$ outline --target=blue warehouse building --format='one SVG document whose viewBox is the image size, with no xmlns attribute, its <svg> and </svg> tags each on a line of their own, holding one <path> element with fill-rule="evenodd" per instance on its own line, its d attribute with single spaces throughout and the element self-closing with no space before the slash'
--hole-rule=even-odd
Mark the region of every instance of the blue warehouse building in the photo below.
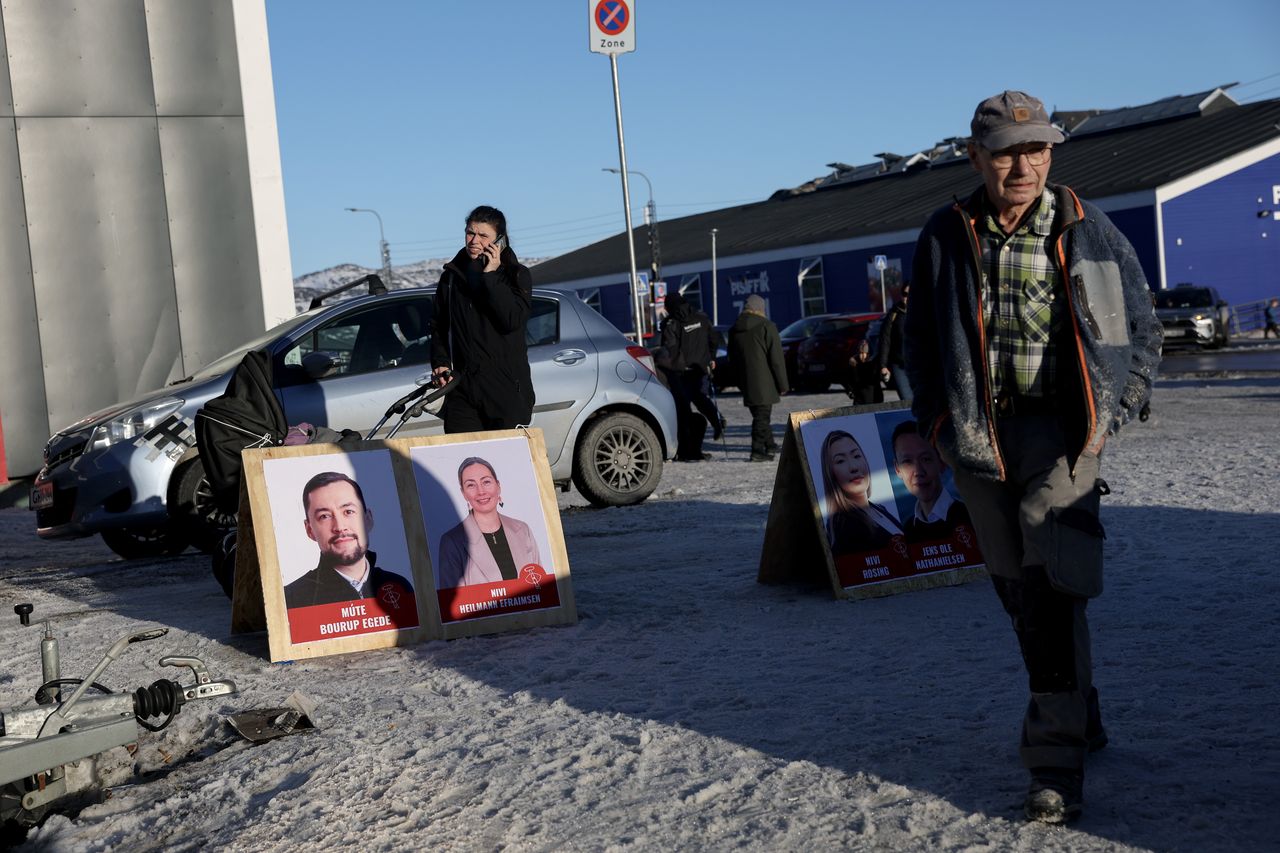
<svg viewBox="0 0 1280 853">
<path fill-rule="evenodd" d="M 1253 302 L 1280 292 L 1280 99 L 1241 105 L 1224 88 L 1111 111 L 1054 112 L 1053 119 L 1069 136 L 1056 150 L 1049 181 L 1068 185 L 1106 212 L 1134 245 L 1153 290 L 1188 282 L 1213 286 L 1231 303 Z M 660 222 L 662 276 L 668 289 L 678 289 L 722 324 L 733 322 L 749 294 L 758 293 L 768 301 L 770 317 L 781 325 L 815 313 L 880 311 L 909 277 L 916 238 L 927 217 L 941 205 L 969 195 L 981 182 L 965 157 L 965 139 L 957 136 L 909 157 L 882 153 L 878 162 L 860 166 L 831 163 L 832 172 L 796 188 L 778 191 L 763 201 Z M 622 330 L 634 330 L 625 232 L 536 265 L 533 276 L 539 285 L 575 289 Z M 645 265 L 648 234 L 645 226 L 635 230 L 638 263 Z M 711 232 L 715 230 L 714 279 Z"/>
</svg>

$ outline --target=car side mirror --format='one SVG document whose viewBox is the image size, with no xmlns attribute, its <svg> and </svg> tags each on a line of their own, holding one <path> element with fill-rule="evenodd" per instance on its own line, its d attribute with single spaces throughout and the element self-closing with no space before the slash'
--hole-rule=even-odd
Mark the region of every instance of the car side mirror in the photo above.
<svg viewBox="0 0 1280 853">
<path fill-rule="evenodd" d="M 302 358 L 302 366 L 307 375 L 312 379 L 318 380 L 331 375 L 336 372 L 338 364 L 334 353 L 321 351 L 317 351 L 308 354 Z"/>
</svg>

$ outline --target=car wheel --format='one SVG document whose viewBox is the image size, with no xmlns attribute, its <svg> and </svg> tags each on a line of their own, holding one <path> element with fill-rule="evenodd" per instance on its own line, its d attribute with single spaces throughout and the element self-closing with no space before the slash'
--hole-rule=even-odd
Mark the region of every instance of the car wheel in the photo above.
<svg viewBox="0 0 1280 853">
<path fill-rule="evenodd" d="M 640 418 L 627 413 L 615 412 L 598 418 L 591 422 L 578 444 L 575 454 L 573 480 L 580 493 L 596 506 L 619 506 L 639 503 L 651 494 L 660 480 L 663 464 L 661 445 L 652 428 Z"/>
<path fill-rule="evenodd" d="M 170 524 L 153 527 L 124 528 L 100 531 L 105 544 L 116 554 L 126 559 L 143 559 L 177 555 L 187 548 L 188 543 L 183 535 Z"/>
<path fill-rule="evenodd" d="M 177 528 L 190 543 L 206 554 L 212 553 L 223 537 L 237 526 L 237 515 L 223 512 L 218 508 L 201 459 L 197 456 L 177 468 L 171 478 L 168 504 L 170 516 Z"/>
</svg>

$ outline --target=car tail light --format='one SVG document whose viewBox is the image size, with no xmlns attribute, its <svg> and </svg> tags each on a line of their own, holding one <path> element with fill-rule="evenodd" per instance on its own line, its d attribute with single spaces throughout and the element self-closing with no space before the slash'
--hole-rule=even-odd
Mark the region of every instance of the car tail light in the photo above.
<svg viewBox="0 0 1280 853">
<path fill-rule="evenodd" d="M 635 345 L 631 345 L 626 348 L 626 353 L 647 369 L 652 374 L 656 377 L 656 370 L 654 358 L 648 349 L 642 346 Z"/>
</svg>

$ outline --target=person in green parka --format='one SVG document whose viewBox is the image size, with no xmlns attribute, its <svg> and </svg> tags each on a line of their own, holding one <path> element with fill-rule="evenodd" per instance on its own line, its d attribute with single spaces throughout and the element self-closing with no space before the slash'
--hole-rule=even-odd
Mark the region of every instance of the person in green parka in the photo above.
<svg viewBox="0 0 1280 853">
<path fill-rule="evenodd" d="M 730 331 L 728 344 L 729 360 L 736 374 L 738 387 L 742 390 L 744 404 L 752 414 L 751 449 L 750 462 L 772 461 L 776 447 L 770 427 L 771 409 L 789 389 L 780 337 L 776 325 L 765 317 L 766 303 L 761 296 L 754 294 L 747 298 L 745 307 Z"/>
</svg>

